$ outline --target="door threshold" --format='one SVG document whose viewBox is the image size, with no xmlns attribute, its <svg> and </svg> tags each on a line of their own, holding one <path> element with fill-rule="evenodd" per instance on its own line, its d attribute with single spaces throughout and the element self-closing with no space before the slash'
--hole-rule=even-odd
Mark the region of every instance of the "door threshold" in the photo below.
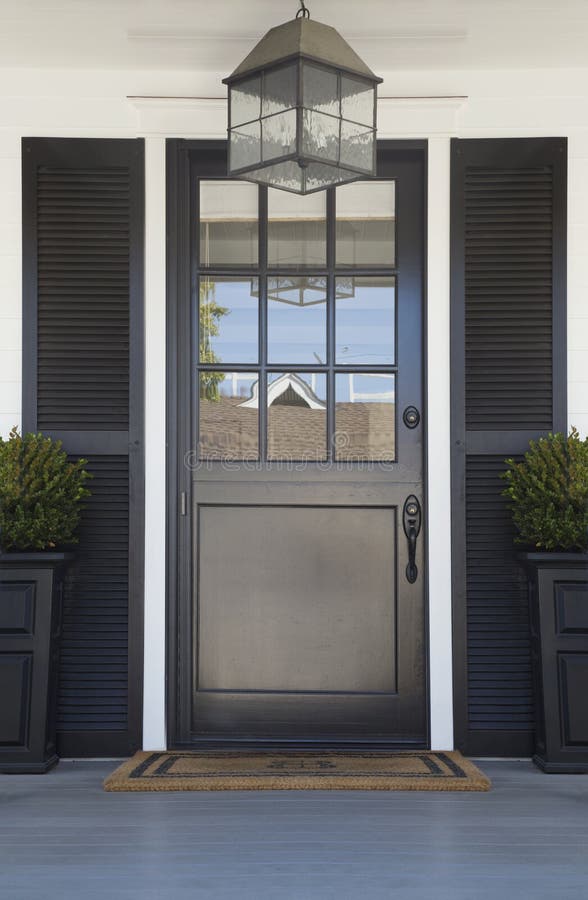
<svg viewBox="0 0 588 900">
<path fill-rule="evenodd" d="M 382 739 L 378 739 L 362 741 L 354 740 L 329 740 L 321 739 L 304 741 L 262 740 L 237 740 L 200 738 L 188 743 L 174 743 L 169 746 L 168 750 L 185 751 L 253 752 L 257 753 L 266 752 L 316 752 L 320 753 L 337 752 L 394 752 L 420 750 L 425 751 L 429 749 L 428 745 L 421 740 L 394 741 Z"/>
</svg>

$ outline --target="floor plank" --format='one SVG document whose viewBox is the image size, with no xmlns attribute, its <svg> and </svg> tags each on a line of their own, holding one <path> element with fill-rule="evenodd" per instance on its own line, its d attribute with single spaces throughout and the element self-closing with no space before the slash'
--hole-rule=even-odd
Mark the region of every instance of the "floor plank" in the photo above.
<svg viewBox="0 0 588 900">
<path fill-rule="evenodd" d="M 188 898 L 239 898 L 243 900 L 353 900 L 357 898 L 416 900 L 548 900 L 588 899 L 588 776 L 543 775 L 528 762 L 488 761 L 478 764 L 494 780 L 491 793 L 267 792 L 122 794 L 102 792 L 101 780 L 117 763 L 99 762 L 64 762 L 46 776 L 0 776 L 0 899 L 5 900 L 104 900 L 184 900 Z"/>
</svg>

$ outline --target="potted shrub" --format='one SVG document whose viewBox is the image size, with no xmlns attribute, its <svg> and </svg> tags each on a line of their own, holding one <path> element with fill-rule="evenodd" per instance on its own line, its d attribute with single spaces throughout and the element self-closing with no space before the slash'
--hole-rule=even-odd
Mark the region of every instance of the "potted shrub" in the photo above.
<svg viewBox="0 0 588 900">
<path fill-rule="evenodd" d="M 569 436 L 559 433 L 532 441 L 522 461 L 506 460 L 508 468 L 504 474 L 507 484 L 504 493 L 509 502 L 520 543 L 526 546 L 527 552 L 520 554 L 528 577 L 536 719 L 535 763 L 546 772 L 588 772 L 588 440 L 581 440 L 577 431 L 573 428 Z"/>
<path fill-rule="evenodd" d="M 0 772 L 45 772 L 57 762 L 55 739 L 59 637 L 61 626 L 63 582 L 66 565 L 74 556 L 68 549 L 75 543 L 83 500 L 90 494 L 84 483 L 90 477 L 85 468 L 86 460 L 70 461 L 59 442 L 39 434 L 20 435 L 15 427 L 7 440 L 0 439 Z"/>
</svg>

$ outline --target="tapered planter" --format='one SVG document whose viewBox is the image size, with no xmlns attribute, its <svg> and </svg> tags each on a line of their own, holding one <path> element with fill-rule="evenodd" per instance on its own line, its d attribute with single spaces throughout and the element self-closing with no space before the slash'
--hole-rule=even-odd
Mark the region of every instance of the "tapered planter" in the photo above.
<svg viewBox="0 0 588 900">
<path fill-rule="evenodd" d="M 588 555 L 577 553 L 528 553 L 520 556 L 528 574 L 536 719 L 536 743 L 534 761 L 543 771 L 551 773 L 588 773 Z"/>
<path fill-rule="evenodd" d="M 57 762 L 56 745 L 56 711 L 60 633 L 61 629 L 63 583 L 66 566 L 74 555 L 65 553 L 40 552 L 0 554 L 0 773 L 44 773 Z"/>
</svg>

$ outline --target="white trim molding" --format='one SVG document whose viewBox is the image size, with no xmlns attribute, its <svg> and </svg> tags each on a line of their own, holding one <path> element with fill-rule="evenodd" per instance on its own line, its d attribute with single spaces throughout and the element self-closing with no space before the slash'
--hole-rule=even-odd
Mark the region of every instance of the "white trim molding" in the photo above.
<svg viewBox="0 0 588 900">
<path fill-rule="evenodd" d="M 143 749 L 166 750 L 166 243 L 166 148 L 164 139 L 151 137 L 145 141 L 145 536 L 144 645 Z"/>
<path fill-rule="evenodd" d="M 467 97 L 381 98 L 379 137 L 386 138 L 426 137 L 429 141 L 427 282 L 428 286 L 428 440 L 429 558 L 429 660 L 431 748 L 435 750 L 453 749 L 450 516 L 449 255 L 450 136 L 457 134 L 458 115 Z M 166 268 L 165 138 L 173 136 L 200 139 L 223 138 L 226 134 L 226 103 L 223 99 L 152 97 L 128 97 L 136 113 L 137 134 L 146 136 L 146 231 L 145 254 L 146 296 L 146 394 L 145 398 L 146 486 L 144 697 L 143 748 L 153 750 L 166 748 L 165 692 L 166 688 L 166 620 L 165 445 L 166 423 L 165 399 L 166 359 L 165 326 Z"/>
<path fill-rule="evenodd" d="M 223 98 L 131 96 L 126 98 L 136 112 L 137 134 L 202 139 L 226 138 L 227 130 L 227 101 Z M 447 136 L 457 134 L 457 117 L 468 98 L 463 96 L 425 97 L 381 97 L 378 101 L 378 137 L 383 138 L 397 138 Z"/>
<path fill-rule="evenodd" d="M 429 641 L 430 732 L 432 750 L 453 749 L 453 669 L 452 646 L 450 442 L 450 281 L 449 274 L 450 198 L 450 138 L 435 137 L 429 140 L 428 151 L 427 324 L 427 360 L 428 382 L 427 389 L 428 527 Z"/>
</svg>

